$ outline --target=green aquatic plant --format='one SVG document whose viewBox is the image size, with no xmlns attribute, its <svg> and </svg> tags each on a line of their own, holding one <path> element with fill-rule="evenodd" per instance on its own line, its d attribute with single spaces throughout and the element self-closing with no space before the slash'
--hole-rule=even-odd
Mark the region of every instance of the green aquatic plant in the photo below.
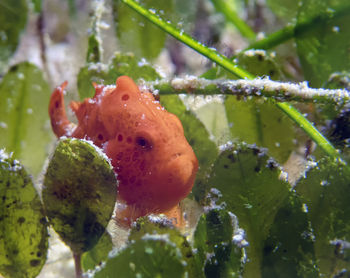
<svg viewBox="0 0 350 278">
<path fill-rule="evenodd" d="M 349 44 L 350 32 L 350 5 L 347 0 L 307 0 L 296 3 L 291 0 L 268 0 L 264 10 L 281 29 L 273 28 L 265 15 L 255 20 L 250 15 L 254 10 L 259 17 L 260 6 L 237 0 L 184 1 L 130 0 L 90 1 L 90 14 L 74 1 L 66 1 L 68 17 L 72 21 L 89 14 L 89 32 L 83 36 L 85 63 L 75 76 L 78 94 L 81 100 L 94 95 L 93 83 L 114 84 L 117 77 L 128 74 L 140 87 L 158 95 L 162 105 L 181 120 L 186 137 L 198 158 L 199 168 L 192 192 L 181 204 L 186 226 L 178 228 L 163 216 L 152 215 L 138 219 L 132 226 L 123 248 L 116 249 L 112 242 L 118 235 L 107 229 L 115 205 L 117 181 L 109 160 L 97 147 L 84 140 L 62 138 L 56 144 L 49 126 L 48 105 L 54 76 L 50 68 L 49 43 L 44 28 L 49 6 L 56 1 L 15 1 L 5 0 L 0 3 L 0 149 L 0 190 L 1 204 L 0 223 L 0 274 L 6 277 L 36 277 L 45 264 L 48 245 L 47 229 L 50 224 L 73 252 L 77 278 L 85 272 L 92 277 L 335 277 L 349 275 L 350 215 L 348 201 L 350 197 L 349 132 L 350 64 Z M 25 62 L 12 62 L 28 18 L 35 18 L 43 71 L 26 57 Z M 166 77 L 154 64 L 164 49 L 172 57 L 175 68 L 190 67 L 190 56 L 206 59 L 196 71 L 184 70 L 182 75 Z M 244 49 L 226 56 L 214 48 L 226 37 L 225 31 L 244 41 Z M 206 43 L 198 41 L 190 28 L 197 28 L 195 33 L 200 38 L 203 28 L 213 30 Z M 118 41 L 118 51 L 107 57 L 105 51 L 114 39 Z M 104 22 L 108 6 L 113 17 L 111 23 Z M 103 29 L 115 27 L 113 35 L 106 36 Z M 187 46 L 198 53 L 181 54 Z M 268 32 L 263 37 L 256 32 L 257 27 Z M 11 14 L 17 14 L 21 20 L 13 21 Z M 180 53 L 185 61 L 174 56 Z"/>
</svg>

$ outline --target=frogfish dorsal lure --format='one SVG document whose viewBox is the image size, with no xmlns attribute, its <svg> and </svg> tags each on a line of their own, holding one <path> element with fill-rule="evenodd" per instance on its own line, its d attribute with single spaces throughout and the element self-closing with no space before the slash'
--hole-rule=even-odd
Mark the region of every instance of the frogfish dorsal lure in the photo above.
<svg viewBox="0 0 350 278">
<path fill-rule="evenodd" d="M 118 198 L 126 207 L 118 213 L 129 223 L 139 217 L 152 213 L 162 213 L 170 210 L 177 206 L 179 202 L 187 196 L 192 189 L 198 167 L 198 161 L 191 147 L 184 136 L 184 131 L 181 123 L 177 116 L 166 111 L 150 92 L 145 91 L 141 92 L 132 79 L 126 76 L 121 76 L 116 81 L 116 86 L 107 86 L 94 84 L 96 93 L 94 97 L 86 99 L 82 102 L 71 102 L 70 106 L 77 118 L 78 124 L 73 124 L 67 118 L 64 105 L 64 90 L 67 84 L 66 82 L 54 90 L 50 99 L 49 110 L 52 128 L 57 137 L 63 136 L 88 139 L 92 141 L 103 150 L 110 159 L 119 180 L 118 193 Z"/>
</svg>

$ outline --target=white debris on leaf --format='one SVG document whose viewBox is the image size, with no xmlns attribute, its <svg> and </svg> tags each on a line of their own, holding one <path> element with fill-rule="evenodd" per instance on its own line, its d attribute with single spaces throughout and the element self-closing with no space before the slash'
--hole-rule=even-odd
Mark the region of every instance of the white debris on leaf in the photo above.
<svg viewBox="0 0 350 278">
<path fill-rule="evenodd" d="M 220 152 L 223 152 L 232 148 L 233 146 L 233 142 L 231 141 L 227 141 L 226 143 L 221 145 L 218 147 Z"/>
<path fill-rule="evenodd" d="M 238 224 L 238 219 L 236 215 L 231 212 L 228 212 L 230 217 L 231 217 L 231 221 L 233 226 L 234 234 L 232 240 L 234 244 L 240 248 L 243 248 L 249 245 L 248 241 L 246 239 L 246 235 L 244 229 L 240 228 Z"/>
<path fill-rule="evenodd" d="M 259 55 L 257 56 L 261 56 L 265 57 L 266 55 L 266 51 L 264 50 L 259 50 L 252 49 L 245 51 L 243 54 L 249 57 L 253 57 Z"/>
</svg>

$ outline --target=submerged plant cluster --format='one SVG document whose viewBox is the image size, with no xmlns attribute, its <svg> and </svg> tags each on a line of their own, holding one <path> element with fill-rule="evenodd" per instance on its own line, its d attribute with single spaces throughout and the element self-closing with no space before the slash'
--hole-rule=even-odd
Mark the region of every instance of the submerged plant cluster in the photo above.
<svg viewBox="0 0 350 278">
<path fill-rule="evenodd" d="M 153 1 L 115 0 L 73 1 L 5 0 L 0 3 L 0 237 L 0 274 L 6 277 L 37 277 L 47 264 L 48 240 L 48 226 L 52 227 L 73 251 L 77 277 L 271 277 L 347 277 L 350 272 L 350 168 L 349 164 L 350 118 L 349 106 L 350 70 L 350 5 L 348 0 L 305 0 L 297 3 L 291 0 L 244 1 L 240 0 Z M 151 215 L 138 219 L 128 231 L 128 239 L 116 247 L 116 239 L 122 231 L 111 229 L 116 200 L 118 179 L 108 158 L 91 141 L 65 138 L 54 139 L 49 123 L 48 106 L 52 89 L 72 64 L 78 69 L 68 72 L 77 88 L 69 87 L 69 92 L 77 92 L 81 100 L 94 96 L 93 82 L 111 85 L 119 76 L 128 75 L 143 89 L 151 91 L 168 111 L 178 116 L 182 123 L 186 137 L 198 158 L 199 168 L 192 192 L 180 205 L 186 223 L 178 227 L 163 215 Z M 62 45 L 85 46 L 67 58 L 58 54 Z M 166 66 L 172 69 L 165 74 L 157 65 L 166 56 Z M 39 50 L 38 62 L 29 55 L 32 48 Z M 230 46 L 236 50 L 225 56 L 219 52 L 230 52 Z M 236 42 L 243 51 L 237 51 Z M 83 63 L 76 62 L 81 55 Z"/>
</svg>

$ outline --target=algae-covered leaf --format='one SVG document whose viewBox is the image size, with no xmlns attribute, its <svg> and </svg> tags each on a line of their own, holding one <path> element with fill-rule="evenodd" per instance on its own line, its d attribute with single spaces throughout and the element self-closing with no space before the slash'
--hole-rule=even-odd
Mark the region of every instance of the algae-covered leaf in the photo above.
<svg viewBox="0 0 350 278">
<path fill-rule="evenodd" d="M 199 268 L 203 268 L 206 277 L 240 277 L 241 274 L 244 252 L 241 247 L 234 244 L 233 239 L 238 230 L 237 219 L 225 209 L 221 207 L 211 209 L 202 215 L 196 228 L 194 235 L 194 247 L 198 251 L 195 258 Z"/>
<path fill-rule="evenodd" d="M 49 85 L 46 82 L 40 69 L 29 63 L 26 62 L 13 66 L 3 78 L 0 84 L 0 134 L 0 147 L 5 147 L 7 151 L 14 152 L 14 156 L 20 160 L 31 173 L 36 175 L 41 171 L 43 163 L 47 156 L 47 144 L 51 141 L 52 137 L 49 127 L 49 121 L 47 109 L 49 103 L 50 93 Z"/>
<path fill-rule="evenodd" d="M 0 150 L 0 196 L 1 200 L 0 205 L 0 273 L 6 277 L 17 277 L 19 278 L 36 277 L 45 263 L 48 245 L 47 236 L 47 224 L 40 199 L 33 185 L 31 178 L 20 163 L 11 156 L 9 156 L 2 150 Z"/>
<path fill-rule="evenodd" d="M 350 174 L 348 168 L 341 163 L 327 159 L 323 159 L 317 163 L 314 168 L 306 173 L 305 177 L 297 184 L 296 189 L 297 193 L 300 194 L 308 210 L 308 214 L 315 237 L 315 252 L 321 274 L 326 277 L 331 277 L 343 270 L 350 271 L 349 262 L 349 255 L 346 259 L 341 241 L 350 242 L 350 208 L 349 204 L 350 196 Z"/>
<path fill-rule="evenodd" d="M 241 227 L 247 232 L 247 239 L 250 245 L 247 248 L 247 254 L 249 261 L 245 267 L 245 274 L 254 278 L 260 270 L 262 259 L 262 252 L 263 242 L 267 236 L 278 210 L 288 196 L 289 192 L 289 186 L 286 182 L 279 179 L 281 172 L 277 164 L 266 155 L 262 150 L 255 147 L 239 147 L 236 149 L 228 149 L 221 154 L 215 163 L 208 183 L 214 188 L 218 189 L 222 193 L 221 202 L 227 203 L 227 209 L 237 216 Z"/>
<path fill-rule="evenodd" d="M 103 234 L 112 214 L 114 208 L 117 192 L 117 183 L 115 174 L 108 160 L 99 149 L 87 141 L 74 139 L 62 139 L 57 146 L 55 151 L 49 163 L 44 179 L 43 200 L 50 223 L 66 244 L 70 246 L 74 253 L 80 254 L 91 249 Z"/>
<path fill-rule="evenodd" d="M 83 254 L 81 258 L 81 262 L 84 272 L 95 269 L 96 266 L 101 266 L 102 263 L 108 259 L 108 255 L 109 253 L 113 248 L 113 244 L 111 238 L 111 237 L 106 231 L 101 237 L 95 246 L 91 249 Z"/>
<path fill-rule="evenodd" d="M 319 277 L 319 274 L 314 249 L 314 235 L 307 217 L 306 209 L 298 196 L 294 193 L 290 193 L 288 198 L 285 199 L 278 211 L 271 226 L 268 237 L 264 242 L 263 248 L 262 277 L 270 278 L 277 277 L 293 278 L 300 277 Z"/>
<path fill-rule="evenodd" d="M 111 85 L 115 84 L 117 78 L 122 75 L 126 75 L 134 79 L 135 83 L 139 79 L 148 80 L 156 80 L 159 76 L 155 69 L 144 60 L 140 61 L 141 60 L 135 58 L 134 54 L 126 54 L 116 53 L 115 55 L 108 65 L 106 65 L 99 63 L 90 63 L 86 66 L 81 69 L 78 75 L 78 87 L 79 95 L 81 100 L 85 98 L 91 97 L 94 95 L 95 91 L 91 82 L 95 82 L 99 84 Z"/>
<path fill-rule="evenodd" d="M 212 164 L 215 160 L 218 154 L 218 149 L 214 142 L 209 139 L 210 135 L 201 122 L 190 110 L 188 110 L 178 96 L 162 95 L 160 99 L 161 104 L 170 112 L 178 116 L 182 123 L 186 138 L 196 154 L 199 164 L 199 170 L 197 174 L 195 184 L 192 190 L 197 201 L 202 201 L 205 197 L 208 190 L 207 179 L 211 169 Z"/>
<path fill-rule="evenodd" d="M 0 72 L 2 72 L 6 69 L 8 60 L 16 49 L 20 39 L 20 35 L 27 23 L 28 5 L 26 0 L 20 0 L 16 1 L 8 0 L 2 0 L 0 3 Z"/>
<path fill-rule="evenodd" d="M 119 39 L 122 51 L 127 52 L 132 52 L 139 58 L 146 57 L 144 58 L 151 59 L 157 57 L 161 51 L 163 49 L 166 37 L 166 33 L 160 29 L 126 5 L 120 1 L 113 0 L 114 15 L 114 19 L 116 23 L 116 32 Z M 144 0 L 139 3 L 154 13 L 162 14 L 162 16 L 166 16 L 172 13 L 174 5 L 173 1 Z"/>
<path fill-rule="evenodd" d="M 151 278 L 157 277 L 178 278 L 185 277 L 185 263 L 181 254 L 181 251 L 169 239 L 167 235 L 146 235 L 141 239 L 137 240 L 128 245 L 125 249 L 121 250 L 117 255 L 109 259 L 101 270 L 94 275 L 95 278 L 115 277 L 122 278 L 136 278 L 140 277 Z"/>
<path fill-rule="evenodd" d="M 183 259 L 186 263 L 186 272 L 188 273 L 188 277 L 202 277 L 203 273 L 202 268 L 199 268 L 195 261 L 196 254 L 193 251 L 191 246 L 184 235 L 182 235 L 178 229 L 173 226 L 167 218 L 158 217 L 152 216 L 141 218 L 135 223 L 132 229 L 129 236 L 129 241 L 139 240 L 147 234 L 154 235 L 166 235 L 169 239 L 180 251 L 182 255 Z"/>
<path fill-rule="evenodd" d="M 307 0 L 301 1 L 301 5 L 296 23 L 300 26 L 304 24 L 304 28 L 299 30 L 296 34 L 297 50 L 305 77 L 313 87 L 320 87 L 328 78 L 330 74 L 337 71 L 348 70 L 350 66 L 350 56 L 349 52 L 350 42 L 350 2 L 347 0 Z"/>
</svg>

